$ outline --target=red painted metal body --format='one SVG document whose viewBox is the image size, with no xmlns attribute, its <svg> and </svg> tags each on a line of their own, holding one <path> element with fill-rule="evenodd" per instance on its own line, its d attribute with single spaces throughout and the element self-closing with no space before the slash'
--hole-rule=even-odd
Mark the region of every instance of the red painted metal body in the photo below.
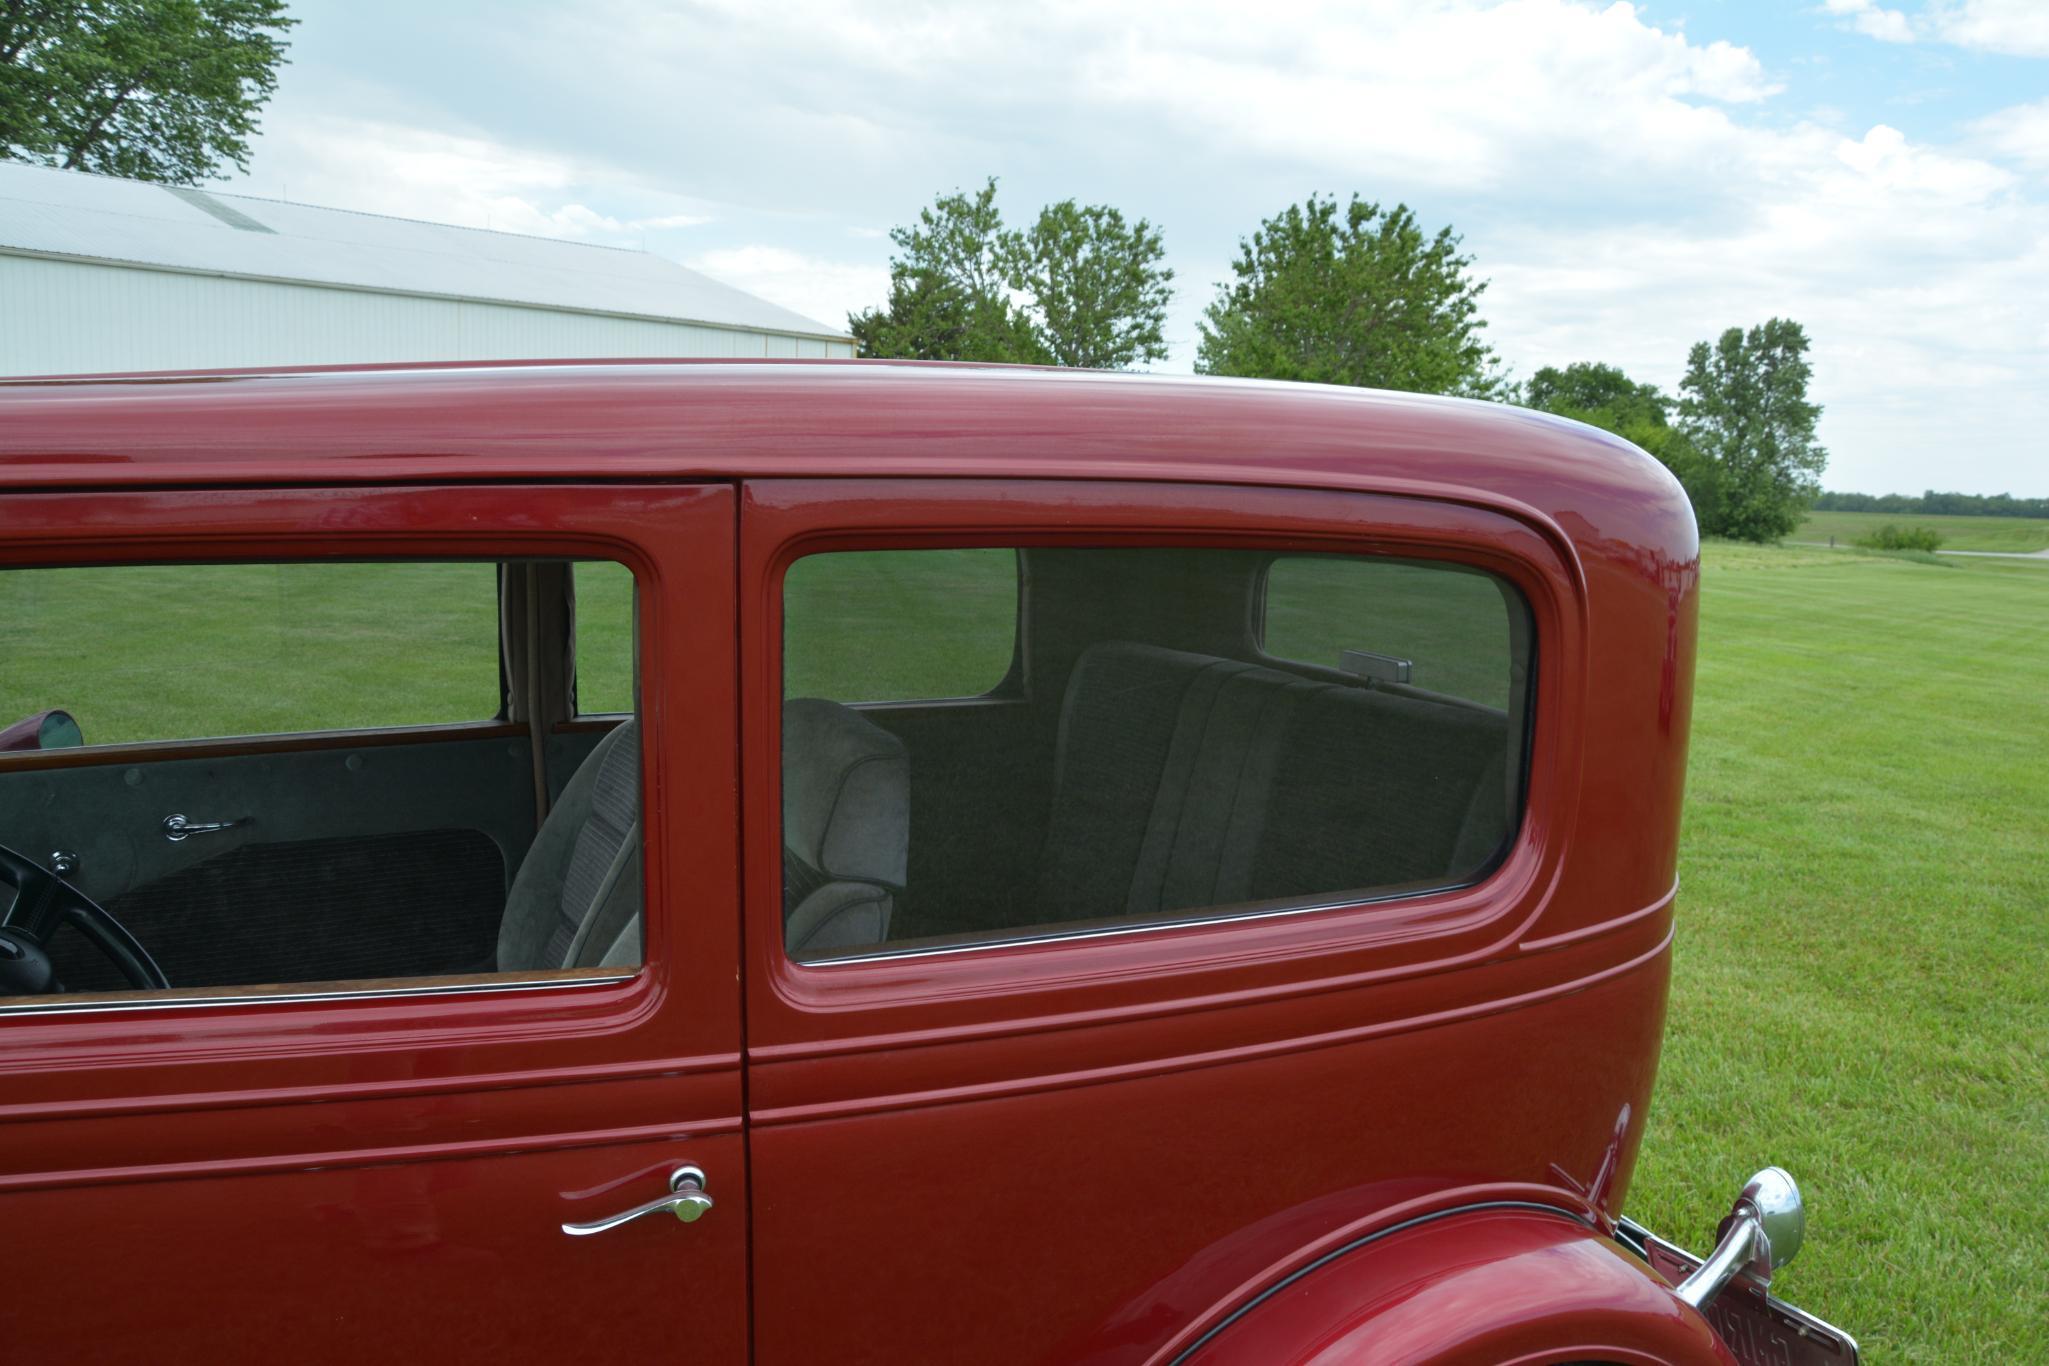
<svg viewBox="0 0 2049 1366">
<path fill-rule="evenodd" d="M 1678 485 L 1633 448 L 1572 424 L 1502 407 L 1285 386 L 915 366 L 689 363 L 534 366 L 0 383 L 0 563 L 35 564 L 284 556 L 611 554 L 642 575 L 648 666 L 648 968 L 623 986 L 0 1018 L 0 1217 L 9 1229 L 0 1336 L 25 1361 L 91 1341 L 98 1359 L 350 1360 L 376 1348 L 516 1360 L 652 1351 L 706 1360 L 1132 1362 L 1291 1360 L 1726 1360 L 1697 1317 L 1606 1239 L 1629 1179 L 1662 1034 L 1693 653 L 1698 541 Z M 777 773 L 781 570 L 807 549 L 1063 542 L 1349 548 L 1479 564 L 1512 580 L 1530 601 L 1539 642 L 1527 815 L 1505 864 L 1474 888 L 1266 919 L 812 969 L 782 955 Z M 596 1239 L 563 1239 L 556 1225 L 641 1199 L 653 1174 L 683 1160 L 706 1167 L 721 1208 L 688 1229 L 645 1222 Z M 1385 1232 L 1267 1296 L 1304 1267 Z"/>
</svg>

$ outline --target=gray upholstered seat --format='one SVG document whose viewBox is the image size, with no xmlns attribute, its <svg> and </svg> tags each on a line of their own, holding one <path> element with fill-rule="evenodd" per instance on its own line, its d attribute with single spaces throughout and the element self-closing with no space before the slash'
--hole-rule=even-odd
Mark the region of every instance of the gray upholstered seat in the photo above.
<svg viewBox="0 0 2049 1366">
<path fill-rule="evenodd" d="M 1507 720 L 1496 710 L 1313 679 L 1237 661 L 1126 642 L 1103 642 L 1083 653 L 1069 681 L 1059 722 L 1053 811 L 1040 869 L 1037 914 L 1047 922 L 1153 916 L 1201 907 L 1468 879 L 1485 866 L 1513 830 L 1506 795 Z"/>
<path fill-rule="evenodd" d="M 841 705 L 819 699 L 797 699 L 786 704 L 784 718 L 784 901 L 788 951 L 805 956 L 877 944 L 886 939 L 892 910 L 906 877 L 909 823 L 908 759 L 902 742 Z M 638 723 L 628 720 L 608 734 L 580 766 L 551 811 L 513 882 L 499 934 L 497 964 L 499 971 L 635 966 L 642 960 Z"/>
<path fill-rule="evenodd" d="M 638 727 L 631 719 L 607 733 L 579 768 L 550 812 L 513 881 L 500 929 L 496 965 L 501 972 L 566 968 L 637 966 L 641 960 L 641 838 Z"/>
<path fill-rule="evenodd" d="M 783 725 L 784 908 L 787 951 L 796 958 L 879 944 L 887 938 L 893 905 L 906 880 L 910 817 L 908 759 L 903 742 L 841 705 L 821 699 L 791 699 L 784 704 Z"/>
</svg>

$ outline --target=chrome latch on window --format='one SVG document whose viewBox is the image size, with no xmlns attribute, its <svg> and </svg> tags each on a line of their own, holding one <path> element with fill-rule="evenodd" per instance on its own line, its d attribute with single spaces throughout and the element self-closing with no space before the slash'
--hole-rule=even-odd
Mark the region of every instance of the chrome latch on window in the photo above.
<svg viewBox="0 0 2049 1366">
<path fill-rule="evenodd" d="M 192 822 L 184 814 L 172 814 L 164 818 L 162 825 L 166 840 L 173 842 L 181 842 L 191 836 L 215 833 L 254 823 L 254 818 L 246 816 L 221 822 Z"/>
</svg>

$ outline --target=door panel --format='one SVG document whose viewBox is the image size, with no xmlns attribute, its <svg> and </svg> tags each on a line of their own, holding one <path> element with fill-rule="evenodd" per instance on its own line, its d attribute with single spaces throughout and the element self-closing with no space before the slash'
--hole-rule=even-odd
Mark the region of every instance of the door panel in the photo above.
<svg viewBox="0 0 2049 1366">
<path fill-rule="evenodd" d="M 532 839 L 534 826 L 527 742 L 516 728 L 489 726 L 438 733 L 452 738 L 394 743 L 367 734 L 358 743 L 291 749 L 291 740 L 264 742 L 257 753 L 208 753 L 200 746 L 163 759 L 141 750 L 115 762 L 89 750 L 38 755 L 65 765 L 0 774 L 0 842 L 35 857 L 58 849 L 74 855 L 73 884 L 108 907 L 150 949 L 174 986 L 280 983 L 482 971 L 490 966 L 509 877 Z M 74 990 L 114 989 L 122 981 L 90 946 L 73 933 L 50 945 L 58 976 Z M 176 813 L 196 822 L 248 822 L 214 833 L 168 839 L 164 821 Z"/>
<path fill-rule="evenodd" d="M 396 1163 L 307 1171 L 302 1153 L 276 1173 L 233 1168 L 182 1177 L 51 1188 L 6 1196 L 12 1263 L 4 1321 L 10 1360 L 356 1362 L 432 1353 L 431 1360 L 570 1361 L 587 1359 L 598 1342 L 607 1357 L 732 1363 L 745 1357 L 744 1320 L 718 1308 L 744 1302 L 743 1146 L 737 1133 L 687 1129 L 658 1141 L 585 1147 L 541 1144 L 539 1151 L 492 1156 L 420 1147 Z M 561 1218 L 596 1218 L 639 1203 L 659 1191 L 682 1150 L 709 1174 L 714 1211 L 689 1227 L 663 1215 L 587 1239 L 563 1236 Z M 643 1305 L 686 1309 L 675 1293 L 682 1267 L 689 1266 L 687 1313 L 644 1313 Z"/>
<path fill-rule="evenodd" d="M 0 495 L 0 566 L 122 560 L 617 557 L 639 578 L 641 812 L 646 967 L 340 985 L 338 989 L 0 1002 L 0 1272 L 0 1332 L 10 1359 L 139 1361 L 574 1360 L 600 1353 L 729 1362 L 746 1355 L 748 1224 L 739 1058 L 732 490 L 725 486 L 627 485 Z M 128 893 L 152 895 L 255 851 L 290 859 L 315 826 L 290 805 L 364 793 L 348 842 L 414 838 L 437 828 L 485 832 L 494 864 L 511 864 L 532 778 L 499 736 L 460 742 L 353 746 L 248 756 L 275 805 L 251 807 L 269 841 L 161 853 L 148 834 L 166 812 L 128 787 L 131 769 L 148 797 L 173 787 L 188 817 L 227 816 L 232 756 L 173 761 L 160 773 L 118 763 L 36 787 L 43 828 L 67 828 L 100 797 L 116 807 L 122 833 L 83 853 L 110 876 L 130 843 L 142 878 Z M 704 1168 L 715 1207 L 691 1225 L 662 1214 L 584 1238 L 561 1230 L 658 1199 L 683 1164 Z M 231 866 L 222 875 L 313 897 L 306 882 Z M 432 877 L 434 859 L 413 848 L 385 871 Z M 0 776 L 24 780 L 53 770 L 0 757 Z M 430 890 L 415 902 L 418 914 L 443 914 Z"/>
</svg>

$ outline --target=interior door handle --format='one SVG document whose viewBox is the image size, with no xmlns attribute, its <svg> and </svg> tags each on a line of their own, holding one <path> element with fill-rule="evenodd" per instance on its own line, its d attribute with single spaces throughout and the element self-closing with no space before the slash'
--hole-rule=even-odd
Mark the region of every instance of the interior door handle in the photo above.
<svg viewBox="0 0 2049 1366">
<path fill-rule="evenodd" d="M 648 1215 L 665 1212 L 673 1213 L 680 1222 L 693 1223 L 714 1207 L 712 1198 L 704 1192 L 705 1174 L 700 1167 L 685 1165 L 674 1170 L 669 1177 L 670 1194 L 614 1215 L 585 1223 L 563 1223 L 562 1231 L 569 1236 L 585 1236 L 603 1232 Z"/>
<path fill-rule="evenodd" d="M 243 817 L 221 822 L 194 822 L 182 814 L 173 814 L 163 818 L 162 827 L 166 839 L 172 842 L 180 842 L 191 836 L 220 832 L 253 823 L 253 817 Z"/>
</svg>

